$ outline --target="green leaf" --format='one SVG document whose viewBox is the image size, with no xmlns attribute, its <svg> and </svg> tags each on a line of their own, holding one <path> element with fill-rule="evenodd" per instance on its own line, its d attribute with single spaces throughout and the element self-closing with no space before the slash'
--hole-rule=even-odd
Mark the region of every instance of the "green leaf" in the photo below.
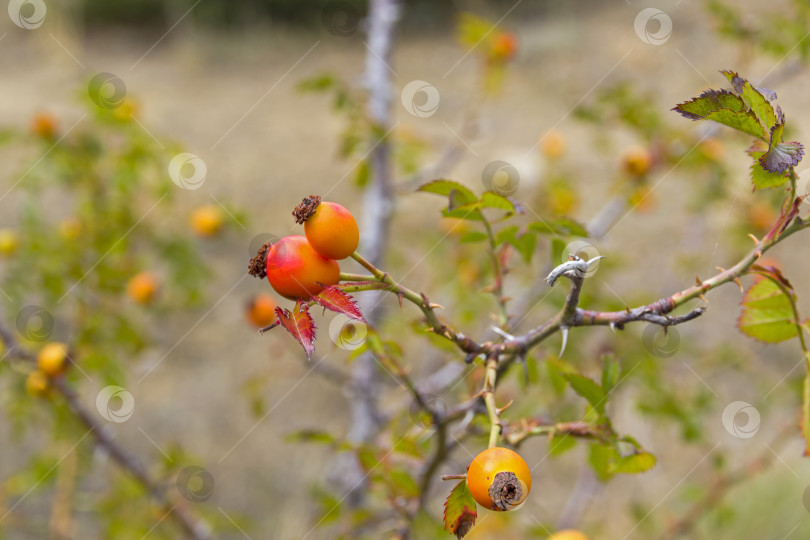
<svg viewBox="0 0 810 540">
<path fill-rule="evenodd" d="M 711 89 L 704 92 L 699 96 L 688 101 L 677 105 L 672 109 L 688 119 L 695 120 L 704 119 L 710 114 L 723 109 L 735 112 L 742 112 L 746 110 L 746 105 L 742 98 L 736 94 L 726 90 L 715 90 Z"/>
<path fill-rule="evenodd" d="M 553 435 L 550 440 L 549 445 L 549 452 L 551 456 L 558 456 L 571 449 L 576 446 L 576 438 L 568 434 L 563 435 Z"/>
<path fill-rule="evenodd" d="M 654 455 L 646 451 L 638 452 L 625 456 L 621 456 L 616 460 L 609 464 L 608 468 L 611 474 L 617 473 L 632 474 L 642 473 L 647 471 L 656 465 L 656 459 Z"/>
<path fill-rule="evenodd" d="M 726 109 L 721 109 L 707 115 L 705 119 L 714 121 L 764 140 L 769 140 L 768 132 L 762 126 L 753 111 L 733 111 Z"/>
<path fill-rule="evenodd" d="M 463 538 L 469 531 L 475 523 L 477 516 L 477 510 L 475 501 L 467 485 L 466 480 L 462 480 L 453 488 L 444 505 L 444 522 L 446 530 L 456 535 L 458 539 Z"/>
<path fill-rule="evenodd" d="M 298 431 L 289 434 L 285 437 L 285 441 L 290 443 L 297 442 L 305 442 L 332 445 L 336 443 L 335 438 L 330 434 L 324 431 L 308 429 Z"/>
<path fill-rule="evenodd" d="M 457 182 L 443 179 L 439 179 L 427 183 L 419 187 L 417 191 L 427 192 L 450 197 L 453 192 L 456 192 L 456 201 L 458 205 L 471 203 L 478 200 L 474 193 L 467 187 Z"/>
<path fill-rule="evenodd" d="M 578 374 L 570 373 L 564 375 L 575 392 L 582 397 L 588 400 L 588 401 L 600 415 L 604 414 L 605 408 L 606 394 L 602 387 L 589 378 Z"/>
<path fill-rule="evenodd" d="M 606 395 L 613 388 L 618 380 L 620 368 L 619 362 L 613 354 L 606 354 L 604 358 L 604 365 L 602 375 L 602 388 Z"/>
<path fill-rule="evenodd" d="M 509 243 L 516 238 L 520 228 L 518 225 L 514 225 L 505 227 L 498 232 L 495 236 L 495 241 L 496 245 L 500 245 L 505 243 Z"/>
<path fill-rule="evenodd" d="M 297 89 L 302 92 L 313 92 L 329 90 L 335 86 L 337 82 L 333 74 L 325 73 L 303 80 L 298 84 Z"/>
<path fill-rule="evenodd" d="M 505 243 L 513 246 L 521 255 L 523 259 L 527 264 L 530 262 L 536 246 L 536 238 L 534 234 L 529 232 L 520 233 L 520 227 L 514 225 L 502 229 L 495 235 L 496 245 L 500 245 Z"/>
<path fill-rule="evenodd" d="M 482 241 L 487 240 L 488 236 L 484 233 L 476 231 L 472 231 L 474 232 L 469 232 L 463 235 L 460 239 L 460 243 L 474 243 Z"/>
<path fill-rule="evenodd" d="M 772 91 L 765 89 L 758 89 L 752 86 L 749 81 L 739 76 L 736 72 L 729 70 L 721 70 L 745 103 L 753 112 L 766 130 L 770 130 L 777 122 L 777 117 L 773 107 L 766 95 L 772 95 L 775 99 L 775 95 Z"/>
<path fill-rule="evenodd" d="M 554 391 L 557 395 L 561 395 L 568 386 L 568 382 L 565 377 L 565 373 L 572 372 L 566 369 L 568 365 L 554 357 L 549 357 L 543 362 L 546 367 L 547 377 Z"/>
<path fill-rule="evenodd" d="M 529 229 L 540 234 L 566 236 L 571 236 L 588 237 L 588 232 L 585 226 L 572 219 L 566 218 L 559 219 L 533 222 L 528 225 Z"/>
<path fill-rule="evenodd" d="M 618 454 L 613 446 L 596 443 L 592 443 L 589 448 L 589 454 L 588 461 L 600 481 L 605 482 L 610 479 L 613 473 L 610 469 L 612 463 L 616 461 Z"/>
<path fill-rule="evenodd" d="M 768 343 L 776 343 L 798 336 L 791 301 L 771 279 L 762 279 L 750 287 L 746 292 L 741 302 L 742 310 L 737 325 L 741 332 L 755 339 Z"/>
<path fill-rule="evenodd" d="M 766 153 L 765 152 L 750 152 L 754 160 L 751 167 L 751 176 L 753 185 L 755 190 L 769 189 L 781 186 L 788 181 L 788 177 L 784 174 L 778 174 L 770 172 L 764 169 L 760 163 L 759 158 Z"/>
<path fill-rule="evenodd" d="M 390 470 L 387 476 L 393 487 L 401 494 L 406 497 L 417 497 L 419 494 L 419 487 L 407 470 L 401 467 Z"/>
<path fill-rule="evenodd" d="M 369 182 L 371 172 L 369 160 L 363 159 L 358 165 L 356 170 L 355 179 L 355 185 L 361 188 L 367 186 Z"/>
<path fill-rule="evenodd" d="M 524 213 L 525 211 L 522 205 L 516 204 L 512 200 L 493 191 L 485 191 L 481 197 L 481 206 L 488 208 L 494 208 L 506 211 L 510 214 L 519 213 Z"/>
<path fill-rule="evenodd" d="M 443 217 L 453 217 L 462 219 L 482 221 L 483 217 L 480 211 L 480 202 L 472 191 L 465 186 L 457 182 L 449 180 L 439 179 L 430 182 L 419 187 L 417 191 L 432 193 L 448 197 L 448 205 L 442 212 Z"/>
</svg>

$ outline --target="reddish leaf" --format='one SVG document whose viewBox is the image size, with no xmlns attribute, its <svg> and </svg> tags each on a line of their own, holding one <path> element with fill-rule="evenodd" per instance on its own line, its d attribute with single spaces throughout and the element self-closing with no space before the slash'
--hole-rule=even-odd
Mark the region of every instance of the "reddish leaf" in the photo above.
<svg viewBox="0 0 810 540">
<path fill-rule="evenodd" d="M 462 480 L 453 489 L 447 499 L 444 506 L 444 522 L 446 530 L 456 535 L 458 539 L 463 538 L 470 530 L 476 521 L 477 515 L 477 510 L 474 499 L 468 488 L 466 480 Z"/>
<path fill-rule="evenodd" d="M 329 310 L 344 314 L 353 319 L 366 322 L 353 297 L 334 286 L 329 286 L 316 296 L 311 297 L 313 301 Z"/>
<path fill-rule="evenodd" d="M 803 157 L 804 149 L 802 144 L 794 141 L 790 142 L 781 142 L 785 127 L 784 119 L 783 121 L 774 125 L 770 130 L 770 142 L 768 151 L 759 158 L 759 162 L 763 169 L 772 173 L 781 174 L 789 167 L 796 166 Z"/>
<path fill-rule="evenodd" d="M 292 311 L 278 307 L 276 309 L 276 313 L 279 323 L 292 334 L 295 339 L 303 346 L 309 360 L 314 352 L 314 341 L 316 337 L 316 326 L 309 312 L 306 304 L 298 301 Z"/>
</svg>

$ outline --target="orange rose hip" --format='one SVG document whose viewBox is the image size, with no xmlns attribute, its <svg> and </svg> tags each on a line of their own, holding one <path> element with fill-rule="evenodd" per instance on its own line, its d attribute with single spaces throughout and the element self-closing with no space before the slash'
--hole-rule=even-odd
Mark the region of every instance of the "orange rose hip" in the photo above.
<svg viewBox="0 0 810 540">
<path fill-rule="evenodd" d="M 359 241 L 359 230 L 356 222 L 350 211 L 340 204 L 329 202 L 322 202 L 319 196 L 312 195 L 303 199 L 302 203 L 297 206 L 293 213 L 297 223 L 304 223 L 306 239 L 316 252 L 330 259 L 340 260 L 348 257 L 357 249 Z"/>
<path fill-rule="evenodd" d="M 265 264 L 267 278 L 274 290 L 281 295 L 290 299 L 307 299 L 319 293 L 324 287 L 338 283 L 340 271 L 338 263 L 334 260 L 325 257 L 315 251 L 303 235 L 286 236 L 268 248 Z"/>
<path fill-rule="evenodd" d="M 467 483 L 471 493 L 476 501 L 485 508 L 497 511 L 508 511 L 522 504 L 530 492 L 531 486 L 531 473 L 525 461 L 515 452 L 507 448 L 495 447 L 483 451 L 475 457 L 468 468 L 467 475 Z"/>
</svg>

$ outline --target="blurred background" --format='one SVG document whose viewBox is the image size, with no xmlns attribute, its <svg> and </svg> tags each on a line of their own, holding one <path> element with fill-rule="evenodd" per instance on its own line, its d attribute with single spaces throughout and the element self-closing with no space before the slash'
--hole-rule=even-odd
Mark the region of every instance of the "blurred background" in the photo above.
<svg viewBox="0 0 810 540">
<path fill-rule="evenodd" d="M 312 310 L 320 333 L 312 361 L 281 328 L 259 336 L 270 306 L 293 307 L 245 269 L 263 241 L 301 232 L 290 213 L 303 196 L 317 193 L 354 211 L 366 241 L 378 242 L 382 269 L 445 308 L 440 314 L 468 335 L 491 340 L 497 304 L 486 290 L 493 279 L 479 224 L 441 217 L 442 199 L 415 189 L 435 177 L 454 179 L 478 193 L 490 188 L 516 198 L 527 208 L 514 240 L 505 287 L 513 333 L 520 334 L 548 319 L 562 306 L 568 283 L 548 289 L 541 279 L 574 248 L 606 257 L 584 287 L 582 307 L 615 311 L 670 295 L 735 263 L 776 222 L 784 190 L 751 190 L 749 136 L 682 118 L 669 109 L 707 89 L 729 86 L 718 70 L 731 69 L 777 92 L 791 140 L 805 141 L 810 118 L 806 61 L 810 46 L 810 9 L 806 2 L 402 1 L 388 57 L 375 53 L 368 2 L 163 0 L 12 1 L 0 20 L 0 277 L 4 355 L 0 363 L 0 538 L 180 538 L 187 535 L 173 517 L 178 508 L 205 522 L 212 538 L 344 538 L 442 538 L 441 507 L 451 487 L 437 476 L 461 472 L 486 444 L 486 414 L 451 430 L 451 447 L 426 486 L 419 482 L 436 432 L 394 376 L 342 339 L 331 315 Z M 763 345 L 736 329 L 741 293 L 731 284 L 709 293 L 709 309 L 700 319 L 664 332 L 643 327 L 573 329 L 561 360 L 559 334 L 539 345 L 527 362 L 528 378 L 517 364 L 504 377 L 496 396 L 513 423 L 524 417 L 554 422 L 581 419 L 585 402 L 558 380 L 560 360 L 599 381 L 605 355 L 618 359 L 622 375 L 607 407 L 614 429 L 658 457 L 655 467 L 641 474 L 602 475 L 588 440 L 555 450 L 545 437 L 530 438 L 519 450 L 534 471 L 533 493 L 521 511 L 502 515 L 479 510 L 479 523 L 467 538 L 545 538 L 560 528 L 579 528 L 593 538 L 802 538 L 810 534 L 810 474 L 798 428 L 803 367 L 797 340 Z M 448 410 L 479 392 L 483 368 L 464 364 L 464 355 L 426 332 L 417 308 L 383 297 L 373 324 L 437 407 Z M 24 349 L 30 358 L 49 341 L 69 342 L 75 364 L 64 378 L 112 441 L 133 455 L 167 499 L 155 498 L 100 446 L 60 392 L 32 387 L 30 360 L 11 361 Z M 799 233 L 767 254 L 796 288 L 799 313 L 810 313 L 804 237 Z M 395 196 L 389 236 L 369 234 L 379 227 L 366 195 L 382 174 Z M 384 119 L 370 111 L 369 63 L 391 84 Z M 756 427 L 750 415 L 724 426 L 723 411 L 737 400 L 756 410 Z M 110 410 L 97 399 L 110 385 L 125 391 Z M 391 150 L 386 172 L 374 168 L 381 146 Z M 346 259 L 342 272 L 364 273 L 358 264 Z M 528 226 L 542 221 L 560 225 L 552 231 Z M 364 399 L 377 417 L 361 419 Z M 807 175 L 797 185 L 807 195 Z"/>
</svg>

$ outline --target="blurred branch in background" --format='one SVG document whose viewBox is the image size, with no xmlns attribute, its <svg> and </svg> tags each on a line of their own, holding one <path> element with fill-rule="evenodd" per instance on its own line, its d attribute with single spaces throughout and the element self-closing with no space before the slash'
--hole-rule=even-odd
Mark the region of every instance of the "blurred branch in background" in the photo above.
<svg viewBox="0 0 810 540">
<path fill-rule="evenodd" d="M 393 193 L 390 158 L 391 154 L 389 135 L 392 129 L 391 104 L 393 89 L 390 72 L 394 35 L 400 8 L 398 0 L 371 0 L 367 22 L 368 38 L 366 58 L 365 83 L 368 93 L 367 111 L 373 127 L 369 160 L 371 171 L 371 181 L 365 192 L 363 220 L 361 230 L 361 246 L 373 264 L 381 264 L 388 243 L 391 217 L 393 210 Z M 351 396 L 351 426 L 346 439 L 355 445 L 371 441 L 379 430 L 378 406 L 377 401 L 379 385 L 377 361 L 373 352 L 366 352 L 354 361 L 350 382 L 345 388 Z M 342 491 L 352 492 L 347 501 L 354 506 L 361 504 L 365 490 L 361 489 L 366 477 L 354 454 L 345 453 L 339 459 L 346 460 L 346 467 L 338 468 L 343 474 L 338 480 Z M 359 301 L 368 323 L 374 326 L 381 320 L 383 291 L 370 291 Z"/>
<path fill-rule="evenodd" d="M 163 515 L 161 521 L 166 517 L 170 517 L 181 527 L 188 537 L 197 540 L 211 540 L 210 527 L 201 517 L 193 514 L 183 502 L 170 495 L 165 485 L 154 480 L 140 460 L 115 441 L 109 432 L 81 402 L 78 395 L 62 375 L 49 378 L 48 385 L 64 398 L 70 410 L 92 436 L 96 445 L 110 456 L 119 466 L 130 474 L 159 506 Z M 0 337 L 9 349 L 2 358 L 7 360 L 13 357 L 31 363 L 36 363 L 35 355 L 20 347 L 13 333 L 0 324 Z M 60 531 L 64 532 L 68 526 L 72 510 L 63 507 L 53 512 L 51 527 L 53 532 Z M 74 493 L 72 489 L 64 491 L 62 500 L 70 500 Z M 66 466 L 75 469 L 77 463 L 64 457 Z M 57 465 L 62 469 L 60 460 Z M 71 488 L 76 486 L 71 482 Z"/>
</svg>

